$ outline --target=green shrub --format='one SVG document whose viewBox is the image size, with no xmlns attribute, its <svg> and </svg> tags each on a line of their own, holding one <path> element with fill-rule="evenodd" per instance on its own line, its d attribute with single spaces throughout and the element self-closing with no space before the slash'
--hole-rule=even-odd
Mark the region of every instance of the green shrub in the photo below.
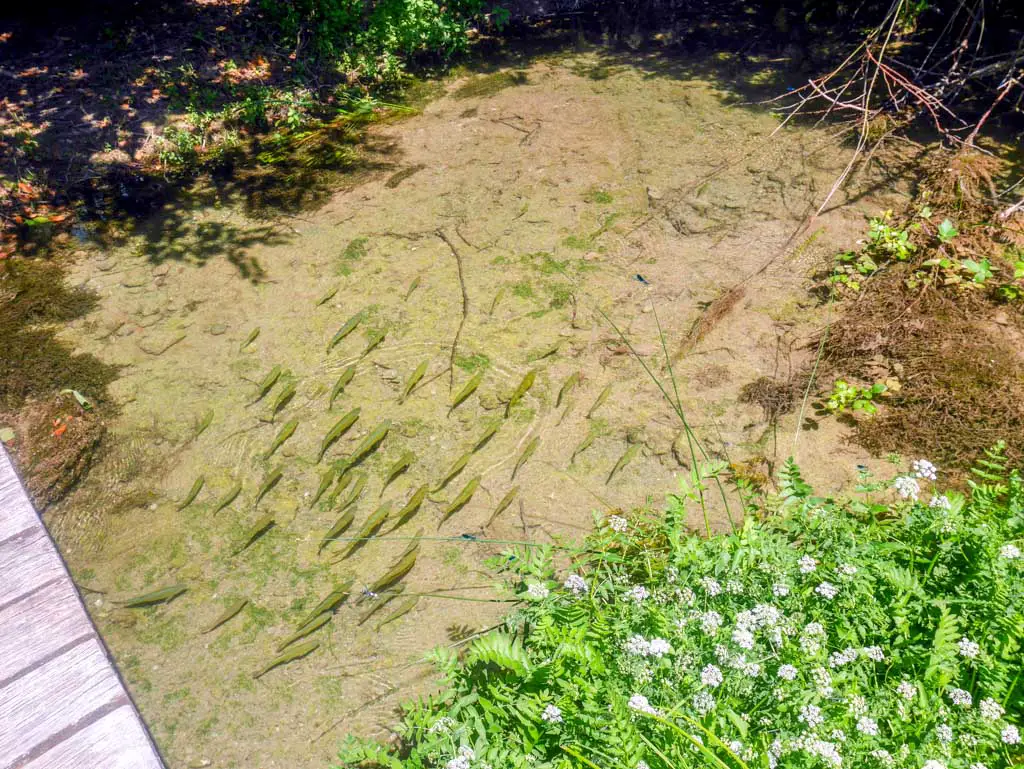
<svg viewBox="0 0 1024 769">
<path fill-rule="evenodd" d="M 739 531 L 706 539 L 687 533 L 685 508 L 698 500 L 693 493 L 671 498 L 664 515 L 609 516 L 575 556 L 568 572 L 556 577 L 549 548 L 509 551 L 500 559 L 523 603 L 499 631 L 473 641 L 458 654 L 448 647 L 431 653 L 444 676 L 443 693 L 408 706 L 398 730 L 404 744 L 398 749 L 352 739 L 341 754 L 341 765 L 374 764 L 392 767 L 649 769 L 778 767 L 904 767 L 908 769 L 996 769 L 1024 761 L 1018 730 L 1024 708 L 1024 557 L 1024 484 L 997 448 L 977 470 L 968 495 L 938 491 L 934 466 L 921 459 L 894 482 L 875 482 L 864 473 L 851 500 L 816 497 L 791 461 L 782 470 L 779 495 L 752 509 Z"/>
</svg>

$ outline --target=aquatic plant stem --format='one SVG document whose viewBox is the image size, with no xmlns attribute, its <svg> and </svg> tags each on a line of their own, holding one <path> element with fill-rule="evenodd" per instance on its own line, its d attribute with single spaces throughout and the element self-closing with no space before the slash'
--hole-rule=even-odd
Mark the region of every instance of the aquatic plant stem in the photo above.
<svg viewBox="0 0 1024 769">
<path fill-rule="evenodd" d="M 463 266 L 461 256 L 452 241 L 442 229 L 438 228 L 434 233 L 448 246 L 456 260 L 458 276 L 462 300 L 462 316 L 451 346 L 449 374 L 450 374 L 450 391 L 454 389 L 454 382 L 455 360 L 457 355 L 458 345 L 469 311 L 470 305 L 463 272 Z"/>
</svg>

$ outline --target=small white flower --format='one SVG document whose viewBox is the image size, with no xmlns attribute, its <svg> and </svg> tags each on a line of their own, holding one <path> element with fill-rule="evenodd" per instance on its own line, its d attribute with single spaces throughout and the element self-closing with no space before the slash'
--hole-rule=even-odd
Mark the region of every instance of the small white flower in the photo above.
<svg viewBox="0 0 1024 769">
<path fill-rule="evenodd" d="M 798 561 L 798 566 L 801 573 L 807 574 L 815 571 L 817 567 L 817 562 L 811 555 L 803 555 Z"/>
<path fill-rule="evenodd" d="M 984 763 L 978 762 L 970 764 L 969 769 L 989 769 Z"/>
<path fill-rule="evenodd" d="M 1019 744 L 1021 741 L 1021 737 L 1018 728 L 1013 725 L 1008 725 L 1000 732 L 1001 739 L 1004 744 Z"/>
<path fill-rule="evenodd" d="M 935 465 L 926 459 L 919 459 L 912 462 L 912 471 L 917 478 L 933 481 L 937 480 L 937 474 L 938 470 Z"/>
<path fill-rule="evenodd" d="M 458 756 L 464 758 L 470 761 L 474 760 L 476 757 L 474 750 L 468 746 L 461 746 L 458 750 Z"/>
<path fill-rule="evenodd" d="M 976 658 L 980 652 L 980 646 L 975 642 L 965 637 L 962 637 L 959 642 L 959 654 L 964 657 L 970 659 Z"/>
<path fill-rule="evenodd" d="M 701 691 L 697 693 L 692 700 L 693 707 L 701 716 L 705 715 L 715 707 L 715 699 L 710 693 Z"/>
<path fill-rule="evenodd" d="M 865 697 L 861 695 L 854 695 L 850 697 L 849 708 L 852 715 L 859 716 L 864 715 L 867 711 L 867 702 Z"/>
<path fill-rule="evenodd" d="M 746 677 L 755 678 L 759 676 L 761 672 L 761 664 L 754 662 L 747 662 L 740 667 L 741 671 Z"/>
<path fill-rule="evenodd" d="M 471 764 L 468 758 L 460 756 L 461 757 L 453 758 L 446 763 L 446 769 L 470 769 Z"/>
<path fill-rule="evenodd" d="M 563 722 L 562 711 L 557 706 L 550 704 L 545 707 L 540 719 L 546 722 L 555 724 Z"/>
<path fill-rule="evenodd" d="M 657 709 L 650 705 L 647 697 L 641 694 L 633 694 L 628 702 L 628 707 L 634 710 L 650 714 L 657 714 Z"/>
<path fill-rule="evenodd" d="M 441 733 L 447 734 L 455 723 L 452 718 L 446 716 L 438 719 L 428 730 L 428 734 Z"/>
<path fill-rule="evenodd" d="M 840 652 L 834 652 L 829 655 L 828 661 L 829 667 L 837 668 L 855 661 L 858 655 L 857 650 L 851 647 L 848 647 Z"/>
<path fill-rule="evenodd" d="M 670 644 L 667 640 L 659 638 L 654 638 L 649 641 L 649 655 L 657 658 L 661 658 L 667 654 L 671 653 L 672 649 Z"/>
<path fill-rule="evenodd" d="M 798 671 L 796 667 L 790 664 L 785 664 L 780 666 L 777 672 L 778 677 L 784 680 L 791 681 L 795 679 L 798 674 Z"/>
<path fill-rule="evenodd" d="M 707 635 L 712 636 L 716 634 L 723 622 L 723 617 L 717 612 L 711 610 L 700 615 L 699 620 L 702 631 Z"/>
<path fill-rule="evenodd" d="M 829 600 L 835 597 L 839 593 L 839 588 L 831 583 L 824 581 L 817 586 L 814 591 L 817 594 Z"/>
<path fill-rule="evenodd" d="M 648 656 L 651 651 L 650 642 L 640 635 L 634 635 L 625 642 L 624 647 L 626 652 L 633 656 Z"/>
<path fill-rule="evenodd" d="M 742 583 L 736 580 L 728 580 L 725 586 L 726 592 L 733 595 L 742 595 L 744 591 Z"/>
<path fill-rule="evenodd" d="M 783 597 L 788 596 L 790 589 L 790 585 L 783 583 L 776 583 L 772 585 L 772 590 L 773 596 L 778 597 Z"/>
<path fill-rule="evenodd" d="M 935 730 L 937 739 L 944 744 L 948 744 L 952 742 L 954 737 L 952 728 L 946 724 L 940 724 Z"/>
<path fill-rule="evenodd" d="M 754 636 L 750 631 L 737 628 L 732 634 L 732 638 L 733 642 L 742 648 L 747 649 L 752 649 L 754 645 Z"/>
<path fill-rule="evenodd" d="M 682 603 L 688 606 L 693 604 L 696 600 L 696 596 L 693 590 L 688 587 L 686 587 L 681 590 L 677 591 L 677 596 Z"/>
<path fill-rule="evenodd" d="M 564 588 L 572 592 L 574 595 L 579 596 L 587 591 L 587 585 L 585 580 L 581 576 L 573 574 L 569 576 L 565 581 Z"/>
<path fill-rule="evenodd" d="M 879 728 L 876 721 L 866 716 L 861 716 L 858 720 L 856 724 L 857 731 L 868 736 L 877 736 L 879 733 Z"/>
<path fill-rule="evenodd" d="M 701 670 L 701 681 L 703 685 L 710 687 L 717 687 L 723 682 L 724 678 L 720 668 L 712 664 L 709 664 Z"/>
<path fill-rule="evenodd" d="M 722 592 L 722 588 L 719 582 L 713 578 L 705 576 L 700 581 L 702 587 L 709 597 L 715 597 Z"/>
<path fill-rule="evenodd" d="M 905 700 L 910 700 L 914 699 L 917 693 L 916 687 L 911 683 L 907 681 L 902 681 L 896 688 L 897 693 Z"/>
<path fill-rule="evenodd" d="M 649 593 L 646 587 L 641 585 L 638 585 L 631 588 L 627 593 L 627 597 L 639 604 L 649 597 Z"/>
<path fill-rule="evenodd" d="M 985 698 L 979 702 L 979 710 L 982 717 L 987 720 L 998 720 L 1005 712 L 1002 706 L 996 700 L 989 698 Z"/>
<path fill-rule="evenodd" d="M 963 707 L 970 707 L 973 702 L 972 694 L 962 689 L 956 688 L 951 688 L 949 692 L 949 696 L 953 704 Z"/>
<path fill-rule="evenodd" d="M 999 556 L 1004 559 L 1013 560 L 1021 557 L 1021 550 L 1016 545 L 1012 544 L 1007 544 L 1001 547 L 999 551 Z"/>
<path fill-rule="evenodd" d="M 616 515 L 611 515 L 607 520 L 609 527 L 615 532 L 620 533 L 626 531 L 628 527 L 628 521 L 623 517 Z"/>
<path fill-rule="evenodd" d="M 949 511 L 952 507 L 952 503 L 946 495 L 933 495 L 929 502 L 929 507 Z"/>
<path fill-rule="evenodd" d="M 872 660 L 872 661 L 881 662 L 885 660 L 885 654 L 881 647 L 877 646 L 868 646 L 870 647 L 865 647 L 861 650 L 862 654 Z"/>
<path fill-rule="evenodd" d="M 893 486 L 901 497 L 905 499 L 910 499 L 916 502 L 918 500 L 920 489 L 918 482 L 915 478 L 908 476 L 899 476 L 893 480 Z"/>
<path fill-rule="evenodd" d="M 869 755 L 879 761 L 886 766 L 892 766 L 895 762 L 895 760 L 891 754 L 887 750 L 879 748 L 870 752 Z"/>
<path fill-rule="evenodd" d="M 826 698 L 831 697 L 834 692 L 834 688 L 832 684 L 832 677 L 828 670 L 822 667 L 818 667 L 811 670 L 811 676 L 815 684 L 816 689 L 820 696 Z"/>
<path fill-rule="evenodd" d="M 835 729 L 829 734 L 830 738 L 839 742 L 845 742 L 847 738 L 846 734 L 843 730 L 839 729 Z"/>
<path fill-rule="evenodd" d="M 535 600 L 542 600 L 548 597 L 550 592 L 548 588 L 542 584 L 538 583 L 532 583 L 527 586 L 526 593 L 528 598 Z"/>
<path fill-rule="evenodd" d="M 809 704 L 803 706 L 798 717 L 801 722 L 805 723 L 808 728 L 812 730 L 821 724 L 824 720 L 819 707 L 814 705 Z"/>
<path fill-rule="evenodd" d="M 635 769 L 650 769 L 649 765 L 648 765 L 645 761 L 641 760 L 637 762 Z"/>
<path fill-rule="evenodd" d="M 923 765 L 922 769 L 947 769 L 946 765 L 940 761 L 934 760 L 929 760 Z"/>
<path fill-rule="evenodd" d="M 849 564 L 840 564 L 836 569 L 838 575 L 848 577 L 855 575 L 859 569 L 855 565 Z"/>
</svg>

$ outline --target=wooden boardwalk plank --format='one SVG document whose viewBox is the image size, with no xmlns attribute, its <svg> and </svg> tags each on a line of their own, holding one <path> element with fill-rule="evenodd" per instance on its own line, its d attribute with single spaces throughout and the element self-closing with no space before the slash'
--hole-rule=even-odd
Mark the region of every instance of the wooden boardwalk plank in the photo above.
<svg viewBox="0 0 1024 769">
<path fill-rule="evenodd" d="M 95 634 L 79 602 L 77 594 L 69 579 L 64 577 L 0 610 L 0 688 L 4 687 L 4 682 L 22 674 L 28 668 L 66 648 Z"/>
<path fill-rule="evenodd" d="M 28 528 L 38 524 L 38 517 L 23 490 L 9 458 L 4 450 L 0 446 L 0 543 Z"/>
<path fill-rule="evenodd" d="M 19 482 L 4 449 L 0 445 L 0 769 L 163 769 L 163 764 L 90 619 L 60 555 Z"/>
<path fill-rule="evenodd" d="M 133 708 L 124 705 L 101 718 L 50 750 L 23 765 L 22 769 L 162 769 L 162 765 L 149 750 L 137 746 L 148 746 L 147 737 L 137 720 Z M 129 747 L 124 749 L 126 743 Z"/>
<path fill-rule="evenodd" d="M 127 698 L 98 640 L 93 639 L 72 649 L 8 684 L 4 689 L 0 704 L 0 766 L 16 765 L 40 746 L 52 742 L 58 742 L 98 711 L 113 704 L 127 703 Z"/>
</svg>

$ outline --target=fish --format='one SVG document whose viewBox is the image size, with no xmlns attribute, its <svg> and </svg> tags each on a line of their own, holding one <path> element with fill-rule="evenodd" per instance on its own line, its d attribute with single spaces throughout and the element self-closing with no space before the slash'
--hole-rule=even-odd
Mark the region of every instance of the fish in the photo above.
<svg viewBox="0 0 1024 769">
<path fill-rule="evenodd" d="M 481 436 L 473 447 L 472 452 L 478 451 L 486 445 L 489 440 L 493 437 L 503 424 L 503 420 L 498 416 L 488 422 Z"/>
<path fill-rule="evenodd" d="M 382 487 L 379 496 L 382 496 L 384 492 L 393 480 L 408 469 L 416 459 L 416 455 L 410 451 L 405 451 L 388 470 Z"/>
<path fill-rule="evenodd" d="M 337 469 L 330 465 L 321 476 L 318 487 L 309 505 L 308 509 L 312 509 L 327 490 L 334 483 L 337 473 Z"/>
<path fill-rule="evenodd" d="M 590 419 L 597 410 L 603 405 L 610 395 L 612 391 L 612 385 L 608 384 L 601 392 L 587 413 L 586 418 Z"/>
<path fill-rule="evenodd" d="M 556 422 L 556 427 L 561 425 L 564 420 L 574 408 L 576 402 L 574 398 L 569 398 L 567 402 L 564 410 L 557 423 Z"/>
<path fill-rule="evenodd" d="M 420 508 L 429 490 L 429 485 L 423 484 L 415 491 L 407 502 L 395 515 L 396 522 L 391 528 L 388 533 L 392 532 L 410 519 Z"/>
<path fill-rule="evenodd" d="M 327 503 L 328 507 L 333 507 L 336 502 L 338 497 L 351 482 L 354 476 L 354 474 L 345 470 L 343 461 L 340 463 L 336 462 L 331 465 L 337 476 L 337 482 L 334 489 L 332 490 L 327 499 Z"/>
<path fill-rule="evenodd" d="M 276 416 L 292 399 L 296 393 L 296 386 L 294 382 L 289 382 L 278 395 L 273 404 L 271 411 L 271 417 L 270 421 L 273 421 Z"/>
<path fill-rule="evenodd" d="M 463 402 L 473 394 L 480 384 L 485 373 L 481 370 L 476 373 L 456 395 L 453 399 L 449 410 L 449 414 Z"/>
<path fill-rule="evenodd" d="M 346 548 L 334 561 L 338 562 L 347 558 L 366 543 L 381 527 L 391 513 L 391 502 L 385 502 L 376 509 L 367 519 L 355 537 Z"/>
<path fill-rule="evenodd" d="M 351 428 L 359 418 L 361 411 L 361 407 L 356 407 L 339 419 L 323 438 L 316 463 L 322 461 L 324 455 L 331 445 L 335 442 Z"/>
<path fill-rule="evenodd" d="M 346 461 L 346 467 L 353 467 L 369 454 L 375 450 L 387 435 L 390 430 L 391 424 L 390 420 L 385 420 L 377 425 L 364 439 L 357 447 Z"/>
<path fill-rule="evenodd" d="M 412 543 L 388 571 L 369 586 L 368 590 L 373 593 L 377 593 L 389 587 L 403 578 L 414 566 L 417 558 L 420 542 L 418 537 L 422 534 L 422 529 Z"/>
<path fill-rule="evenodd" d="M 254 510 L 262 499 L 281 479 L 283 475 L 283 471 L 280 466 L 271 471 L 258 489 L 254 502 Z"/>
<path fill-rule="evenodd" d="M 318 555 L 332 542 L 347 530 L 354 520 L 355 510 L 353 509 L 346 510 L 325 535 L 321 541 L 317 551 Z"/>
<path fill-rule="evenodd" d="M 400 584 L 379 595 L 377 601 L 367 611 L 362 614 L 357 622 L 357 626 L 361 626 L 380 610 L 386 606 L 393 600 L 401 595 L 406 586 Z"/>
<path fill-rule="evenodd" d="M 408 300 L 412 294 L 420 284 L 421 277 L 417 275 L 411 282 L 404 297 L 404 301 L 408 301 Z"/>
<path fill-rule="evenodd" d="M 640 449 L 640 444 L 633 444 L 628 448 L 616 463 L 609 474 L 606 480 L 606 484 L 610 482 L 613 476 L 628 465 L 636 456 Z"/>
<path fill-rule="evenodd" d="M 488 315 L 492 316 L 497 306 L 500 302 L 503 297 L 505 292 L 505 289 L 503 285 L 496 293 L 489 310 Z"/>
<path fill-rule="evenodd" d="M 200 475 L 195 481 L 187 495 L 183 499 L 176 507 L 176 510 L 182 510 L 190 505 L 198 495 L 202 489 L 205 483 L 205 476 Z"/>
<path fill-rule="evenodd" d="M 282 369 L 280 365 L 275 365 L 258 385 L 256 395 L 254 399 L 250 401 L 250 405 L 259 402 L 271 390 L 278 380 L 282 373 Z"/>
<path fill-rule="evenodd" d="M 517 473 L 521 468 L 532 456 L 541 442 L 539 437 L 534 437 L 526 447 L 516 462 L 512 474 L 511 478 L 514 479 Z"/>
<path fill-rule="evenodd" d="M 340 286 L 336 285 L 319 298 L 316 303 L 316 306 L 321 306 L 325 304 L 329 301 L 338 293 Z"/>
<path fill-rule="evenodd" d="M 409 596 L 407 600 L 401 603 L 395 610 L 379 623 L 375 626 L 375 632 L 379 632 L 382 627 L 395 621 L 411 611 L 418 603 L 420 596 Z"/>
<path fill-rule="evenodd" d="M 366 473 L 355 474 L 355 484 L 349 494 L 341 504 L 338 509 L 342 511 L 349 507 L 356 502 L 362 493 L 366 485 L 368 478 Z"/>
<path fill-rule="evenodd" d="M 292 419 L 283 425 L 267 451 L 264 455 L 264 459 L 269 459 L 277 450 L 284 443 L 293 435 L 299 423 L 297 419 Z"/>
<path fill-rule="evenodd" d="M 215 515 L 232 503 L 238 496 L 242 489 L 242 484 L 236 481 L 218 501 L 215 506 L 211 514 Z"/>
<path fill-rule="evenodd" d="M 575 448 L 572 453 L 570 460 L 570 464 L 572 464 L 577 456 L 583 452 L 592 445 L 596 437 L 596 433 L 593 431 L 589 431 L 587 435 Z"/>
<path fill-rule="evenodd" d="M 560 407 L 564 396 L 570 393 L 582 380 L 582 371 L 576 371 L 567 378 L 562 385 L 558 393 L 556 400 L 556 408 Z"/>
<path fill-rule="evenodd" d="M 328 612 L 333 612 L 348 596 L 354 583 L 354 578 L 350 578 L 338 584 L 306 617 L 297 627 L 301 627 L 309 623 L 321 614 Z"/>
<path fill-rule="evenodd" d="M 320 644 L 316 641 L 310 641 L 295 646 L 290 650 L 273 659 L 263 668 L 253 674 L 254 680 L 260 678 L 273 669 L 277 667 L 305 657 L 317 649 Z"/>
<path fill-rule="evenodd" d="M 273 513 L 268 513 L 259 519 L 248 532 L 242 543 L 231 555 L 237 555 L 245 550 L 264 534 L 277 524 Z"/>
<path fill-rule="evenodd" d="M 439 526 L 455 513 L 467 504 L 475 493 L 479 486 L 481 480 L 481 476 L 476 476 L 468 482 L 461 492 L 457 495 L 455 499 L 443 509 Z"/>
<path fill-rule="evenodd" d="M 485 525 L 485 528 L 490 526 L 497 517 L 505 510 L 509 507 L 519 493 L 520 487 L 515 485 L 502 499 L 497 506 Z"/>
<path fill-rule="evenodd" d="M 402 394 L 399 400 L 399 404 L 403 403 L 426 373 L 430 361 L 428 359 L 421 362 L 409 378 L 406 384 Z"/>
<path fill-rule="evenodd" d="M 256 340 L 256 339 L 260 334 L 261 329 L 259 327 L 255 327 L 249 334 L 240 346 L 239 351 L 243 350 Z"/>
<path fill-rule="evenodd" d="M 466 452 L 455 461 L 449 468 L 440 483 L 431 490 L 435 493 L 441 490 L 464 469 L 472 457 L 474 452 Z"/>
<path fill-rule="evenodd" d="M 328 611 L 322 613 L 309 622 L 305 624 L 279 644 L 276 651 L 279 653 L 293 643 L 311 634 L 325 625 L 330 621 L 333 616 L 332 612 Z"/>
<path fill-rule="evenodd" d="M 338 396 L 342 394 L 344 390 L 352 380 L 356 371 L 356 365 L 352 364 L 346 368 L 339 377 L 332 389 L 329 398 L 328 411 L 332 408 L 334 402 Z"/>
<path fill-rule="evenodd" d="M 385 340 L 387 334 L 386 330 L 381 330 L 371 334 L 363 351 L 360 356 L 361 358 L 366 356 L 371 352 Z"/>
<path fill-rule="evenodd" d="M 201 435 L 210 425 L 214 417 L 214 411 L 210 409 L 205 412 L 196 425 L 195 431 L 193 436 L 193 440 Z"/>
<path fill-rule="evenodd" d="M 327 346 L 327 352 L 330 352 L 335 346 L 356 329 L 363 319 L 363 313 L 361 312 L 352 316 L 338 331 L 330 341 Z"/>
<path fill-rule="evenodd" d="M 243 598 L 232 602 L 218 618 L 201 632 L 202 636 L 215 630 L 229 621 L 239 614 L 249 603 L 249 599 Z"/>
<path fill-rule="evenodd" d="M 511 410 L 522 398 L 529 390 L 532 386 L 536 377 L 536 369 L 531 369 L 524 377 L 516 389 L 512 394 L 507 403 L 505 413 L 507 419 Z"/>
<path fill-rule="evenodd" d="M 187 585 L 178 584 L 158 589 L 120 603 L 124 608 L 140 608 L 170 602 L 187 591 Z"/>
<path fill-rule="evenodd" d="M 557 353 L 563 341 L 559 341 L 549 346 L 542 348 L 530 354 L 527 359 L 528 362 L 534 362 L 551 356 Z"/>
</svg>

